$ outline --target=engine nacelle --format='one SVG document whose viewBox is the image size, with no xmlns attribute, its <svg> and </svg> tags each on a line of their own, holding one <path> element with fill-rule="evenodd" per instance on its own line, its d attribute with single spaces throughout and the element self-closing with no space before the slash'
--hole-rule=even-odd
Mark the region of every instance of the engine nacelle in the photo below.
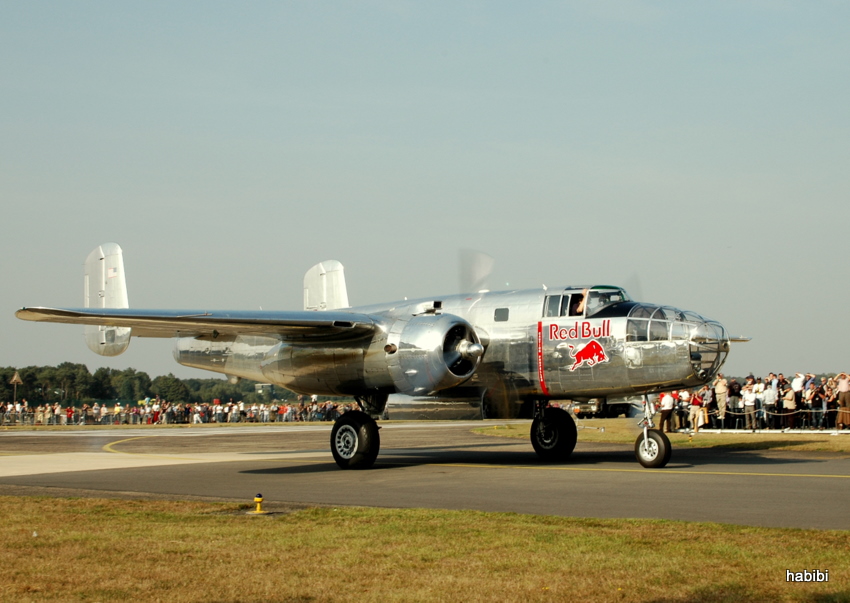
<svg viewBox="0 0 850 603">
<path fill-rule="evenodd" d="M 427 314 L 414 316 L 406 320 L 402 319 L 394 322 L 387 336 L 387 343 L 385 347 L 387 367 L 397 392 L 412 395 L 427 395 L 461 384 L 472 376 L 478 367 L 484 349 L 471 325 L 460 317 L 449 314 Z"/>
<path fill-rule="evenodd" d="M 368 339 L 334 342 L 324 341 L 320 344 L 283 342 L 267 350 L 260 364 L 262 373 L 268 381 L 285 386 L 295 392 L 334 395 L 364 395 L 371 392 L 396 392 L 414 395 L 426 395 L 461 384 L 472 376 L 479 365 L 484 349 L 471 325 L 460 317 L 448 314 L 421 314 L 413 316 L 388 318 L 381 329 Z M 233 353 L 226 362 L 228 374 L 243 374 L 232 367 L 241 355 Z"/>
</svg>

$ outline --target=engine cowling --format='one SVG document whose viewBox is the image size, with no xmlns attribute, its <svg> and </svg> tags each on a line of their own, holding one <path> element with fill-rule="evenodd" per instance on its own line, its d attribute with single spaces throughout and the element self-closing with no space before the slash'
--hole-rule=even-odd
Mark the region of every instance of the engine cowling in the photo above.
<svg viewBox="0 0 850 603">
<path fill-rule="evenodd" d="M 425 314 L 394 322 L 387 335 L 387 342 L 385 347 L 387 367 L 397 392 L 413 395 L 428 395 L 438 391 L 459 385 L 471 377 L 477 369 L 484 351 L 479 339 L 472 326 L 462 318 L 449 314 Z"/>
<path fill-rule="evenodd" d="M 382 321 L 382 328 L 370 338 L 316 343 L 282 342 L 264 351 L 259 367 L 265 379 L 299 393 L 311 393 L 333 395 L 363 395 L 376 392 L 387 393 L 397 392 L 414 395 L 426 395 L 459 385 L 471 377 L 479 366 L 484 350 L 474 329 L 467 321 L 455 315 L 431 313 L 388 317 Z M 220 359 L 203 357 L 205 361 L 216 362 L 218 369 L 230 374 L 248 376 L 244 369 L 253 363 L 249 355 L 233 346 L 233 353 Z M 190 358 L 187 352 L 181 362 L 196 367 L 201 357 L 196 353 Z"/>
</svg>

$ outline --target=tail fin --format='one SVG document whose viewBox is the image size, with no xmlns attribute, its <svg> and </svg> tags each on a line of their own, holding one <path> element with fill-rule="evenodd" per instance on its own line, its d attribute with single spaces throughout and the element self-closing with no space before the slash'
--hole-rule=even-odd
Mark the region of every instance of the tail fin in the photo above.
<svg viewBox="0 0 850 603">
<path fill-rule="evenodd" d="M 306 272 L 304 279 L 304 310 L 332 310 L 350 307 L 347 292 L 344 275 L 344 266 L 336 260 L 328 260 L 315 265 Z"/>
<path fill-rule="evenodd" d="M 105 243 L 95 248 L 85 260 L 84 308 L 129 308 L 122 248 L 116 243 Z M 130 343 L 131 328 L 125 327 L 97 326 L 84 326 L 84 335 L 87 346 L 96 353 L 103 356 L 115 356 L 124 352 Z"/>
</svg>

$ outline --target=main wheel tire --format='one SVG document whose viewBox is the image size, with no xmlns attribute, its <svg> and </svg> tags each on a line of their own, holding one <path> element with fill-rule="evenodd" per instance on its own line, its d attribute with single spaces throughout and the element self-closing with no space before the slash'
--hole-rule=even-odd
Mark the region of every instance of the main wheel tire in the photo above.
<svg viewBox="0 0 850 603">
<path fill-rule="evenodd" d="M 663 432 L 653 429 L 647 431 L 648 442 L 646 447 L 644 447 L 644 434 L 639 435 L 635 443 L 635 454 L 638 461 L 643 467 L 650 468 L 661 468 L 667 465 L 671 457 L 672 449 L 669 439 Z"/>
<path fill-rule="evenodd" d="M 338 466 L 343 469 L 363 469 L 370 468 L 376 460 L 380 446 L 380 438 L 377 423 L 367 414 L 361 411 L 349 411 L 340 416 L 336 421 L 332 430 L 330 440 L 333 457 Z"/>
<path fill-rule="evenodd" d="M 531 442 L 534 449 L 540 458 L 546 461 L 565 461 L 574 450 L 577 440 L 577 429 L 574 421 L 567 412 L 559 408 L 546 408 L 541 415 L 533 420 L 531 428 Z"/>
</svg>

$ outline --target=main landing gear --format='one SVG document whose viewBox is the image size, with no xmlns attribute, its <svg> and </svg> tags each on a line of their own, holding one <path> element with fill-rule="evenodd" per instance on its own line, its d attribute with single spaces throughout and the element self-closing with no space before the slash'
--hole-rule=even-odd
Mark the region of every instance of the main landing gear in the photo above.
<svg viewBox="0 0 850 603">
<path fill-rule="evenodd" d="M 362 410 L 357 410 L 345 412 L 336 420 L 332 429 L 330 441 L 332 454 L 337 465 L 343 469 L 367 469 L 373 465 L 378 455 L 380 447 L 379 427 L 371 415 L 379 415 L 383 413 L 387 400 L 387 394 L 371 394 L 366 396 L 355 398 Z"/>
<path fill-rule="evenodd" d="M 363 469 L 371 467 L 377 458 L 380 446 L 380 438 L 377 423 L 367 414 L 361 411 L 347 411 L 335 423 L 331 433 L 331 449 L 334 459 L 340 468 L 347 469 Z"/>
<path fill-rule="evenodd" d="M 644 418 L 638 423 L 643 429 L 643 433 L 639 435 L 635 443 L 635 454 L 638 461 L 644 468 L 661 468 L 667 465 L 671 457 L 672 449 L 669 439 L 662 431 L 656 429 L 652 420 L 652 414 L 648 400 L 644 396 Z"/>
<path fill-rule="evenodd" d="M 547 402 L 536 402 L 534 412 L 534 418 L 532 423 L 530 436 L 532 445 L 539 457 L 545 461 L 562 461 L 567 459 L 574 450 L 577 440 L 577 429 L 574 421 L 564 409 L 545 406 Z"/>
</svg>

